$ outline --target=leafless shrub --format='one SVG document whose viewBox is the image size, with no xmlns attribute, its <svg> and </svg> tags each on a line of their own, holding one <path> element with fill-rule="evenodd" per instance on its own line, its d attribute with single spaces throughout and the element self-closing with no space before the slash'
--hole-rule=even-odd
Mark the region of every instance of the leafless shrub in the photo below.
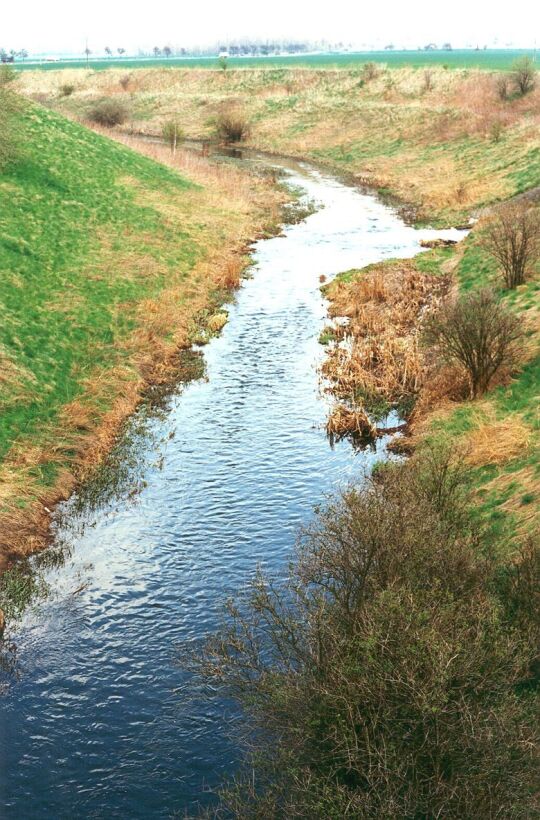
<svg viewBox="0 0 540 820">
<path fill-rule="evenodd" d="M 71 96 L 74 92 L 76 88 L 74 84 L 69 83 L 65 83 L 60 86 L 59 91 L 59 95 L 62 97 L 66 97 Z"/>
<path fill-rule="evenodd" d="M 239 111 L 230 111 L 220 114 L 217 120 L 216 127 L 218 137 L 224 142 L 231 143 L 243 141 L 249 134 L 250 129 L 249 122 L 243 112 Z"/>
<path fill-rule="evenodd" d="M 184 132 L 177 119 L 171 119 L 163 124 L 162 129 L 162 134 L 163 138 L 170 148 L 172 153 L 175 154 L 178 145 L 184 138 Z"/>
<path fill-rule="evenodd" d="M 509 79 L 507 75 L 499 75 L 496 80 L 496 86 L 497 94 L 500 100 L 505 101 L 509 98 L 509 87 L 510 86 Z"/>
<path fill-rule="evenodd" d="M 459 183 L 455 191 L 455 198 L 457 202 L 462 203 L 466 200 L 467 194 L 467 186 L 466 182 L 462 180 Z"/>
<path fill-rule="evenodd" d="M 423 78 L 423 91 L 426 92 L 433 90 L 434 86 L 433 75 L 432 71 L 428 69 L 424 71 Z"/>
<path fill-rule="evenodd" d="M 378 74 L 378 68 L 375 62 L 370 61 L 364 64 L 362 71 L 362 76 L 364 81 L 368 82 L 376 78 Z"/>
<path fill-rule="evenodd" d="M 128 91 L 131 81 L 131 75 L 128 74 L 123 76 L 119 79 L 119 83 L 121 87 L 124 91 Z"/>
<path fill-rule="evenodd" d="M 122 124 L 128 120 L 129 112 L 124 103 L 120 100 L 109 98 L 104 98 L 95 104 L 88 112 L 88 118 L 92 121 L 100 125 L 107 127 L 112 127 Z"/>
<path fill-rule="evenodd" d="M 285 586 L 258 575 L 250 586 L 247 599 L 230 604 L 228 625 L 209 643 L 197 669 L 211 688 L 225 683 L 232 694 L 246 704 L 252 721 L 253 772 L 225 790 L 217 817 L 268 818 L 434 818 L 499 817 L 527 816 L 534 806 L 536 720 L 533 697 L 518 692 L 529 683 L 531 663 L 536 656 L 533 604 L 526 599 L 527 584 L 521 584 L 513 595 L 515 608 L 504 608 L 493 581 L 508 570 L 487 558 L 488 536 L 466 508 L 467 476 L 448 446 L 430 449 L 403 466 L 385 465 L 366 486 L 349 489 L 321 509 L 300 542 L 298 555 Z M 500 595 L 517 584 L 500 579 Z"/>
<path fill-rule="evenodd" d="M 424 329 L 424 341 L 450 363 L 458 363 L 465 371 L 469 381 L 471 399 L 485 394 L 496 374 L 504 367 L 509 367 L 515 362 L 518 346 L 523 337 L 519 321 L 489 289 L 483 289 L 461 296 L 453 301 L 447 301 L 439 310 L 428 317 Z"/>
<path fill-rule="evenodd" d="M 509 205 L 500 210 L 490 221 L 483 236 L 483 244 L 488 253 L 499 263 L 506 288 L 512 289 L 523 284 L 529 271 L 540 258 L 540 214 L 538 209 L 520 204 L 518 205 Z"/>
<path fill-rule="evenodd" d="M 498 143 L 500 140 L 504 130 L 503 122 L 499 119 L 495 119 L 492 123 L 490 127 L 490 137 L 493 142 Z"/>
<path fill-rule="evenodd" d="M 532 91 L 536 83 L 536 72 L 534 64 L 530 57 L 524 57 L 514 62 L 512 69 L 512 78 L 517 91 L 521 97 Z"/>
</svg>

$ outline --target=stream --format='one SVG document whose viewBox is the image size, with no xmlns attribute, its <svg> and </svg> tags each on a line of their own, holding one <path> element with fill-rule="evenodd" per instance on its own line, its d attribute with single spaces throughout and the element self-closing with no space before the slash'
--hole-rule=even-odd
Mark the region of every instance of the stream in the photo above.
<svg viewBox="0 0 540 820">
<path fill-rule="evenodd" d="M 27 610 L 10 635 L 16 645 L 16 670 L 3 672 L 3 694 L 0 700 L 0 816 L 6 820 L 61 820 L 70 818 L 165 818 L 194 813 L 198 804 L 213 800 L 210 791 L 235 770 L 240 757 L 231 730 L 242 717 L 222 692 L 202 698 L 179 661 L 179 646 L 197 646 L 219 623 L 225 598 L 243 588 L 257 566 L 277 575 L 286 571 L 299 527 L 309 521 L 314 507 L 331 491 L 363 477 L 373 463 L 385 457 L 385 438 L 372 449 L 356 452 L 346 440 L 330 448 L 324 429 L 328 408 L 316 371 L 324 353 L 317 341 L 327 314 L 318 279 L 389 257 L 410 257 L 419 252 L 419 239 L 440 236 L 459 238 L 457 231 L 414 230 L 377 199 L 303 163 L 251 158 L 283 169 L 290 184 L 302 190 L 302 199 L 315 202 L 318 210 L 299 223 L 284 227 L 282 235 L 255 243 L 252 269 L 228 309 L 230 318 L 222 334 L 203 349 L 207 375 L 173 391 L 163 410 L 132 422 L 123 479 L 103 495 L 75 498 L 63 506 L 56 523 L 56 549 L 62 558 L 43 572 L 50 592 Z"/>
</svg>

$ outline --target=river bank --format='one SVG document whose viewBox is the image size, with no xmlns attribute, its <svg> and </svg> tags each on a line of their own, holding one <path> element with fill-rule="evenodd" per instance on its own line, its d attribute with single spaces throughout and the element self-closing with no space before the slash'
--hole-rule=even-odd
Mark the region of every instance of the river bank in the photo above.
<svg viewBox="0 0 540 820">
<path fill-rule="evenodd" d="M 323 333 L 328 352 L 323 368 L 337 400 L 328 424 L 336 436 L 363 436 L 367 442 L 375 437 L 377 421 L 396 409 L 408 420 L 394 446 L 396 452 L 409 453 L 429 441 L 448 438 L 472 471 L 475 503 L 479 512 L 499 533 L 508 535 L 508 549 L 525 534 L 537 532 L 540 521 L 540 438 L 538 420 L 538 392 L 540 385 L 540 309 L 538 269 L 515 292 L 503 289 L 499 270 L 482 243 L 483 225 L 481 221 L 458 245 L 432 249 L 411 260 L 397 260 L 345 272 L 323 289 L 330 302 L 329 314 L 334 320 Z M 443 366 L 421 343 L 425 319 L 449 294 L 466 293 L 485 286 L 492 288 L 519 318 L 525 331 L 525 341 L 512 370 L 503 373 L 480 400 L 470 401 L 464 372 L 456 367 Z"/>
<path fill-rule="evenodd" d="M 165 385 L 183 377 L 177 354 L 194 340 L 215 331 L 227 320 L 220 307 L 238 283 L 249 260 L 249 247 L 256 237 L 278 228 L 286 195 L 269 179 L 180 154 L 173 159 L 164 147 L 148 158 L 85 128 L 32 105 L 21 114 L 20 127 L 25 136 L 24 154 L 2 176 L 3 206 L 0 225 L 0 263 L 7 272 L 2 293 L 5 309 L 2 336 L 2 421 L 0 431 L 0 562 L 41 549 L 48 541 L 51 509 L 74 489 L 108 453 L 125 419 L 131 414 L 151 384 Z"/>
<path fill-rule="evenodd" d="M 244 120 L 248 130 L 245 143 L 257 149 L 322 162 L 337 173 L 344 173 L 412 205 L 412 213 L 422 224 L 458 225 L 467 220 L 471 212 L 494 201 L 503 200 L 540 183 L 540 158 L 537 145 L 539 88 L 522 98 L 501 99 L 498 92 L 500 73 L 471 70 L 420 69 L 375 67 L 373 72 L 360 67 L 353 69 L 274 69 L 213 71 L 151 68 L 126 71 L 117 68 L 96 72 L 80 70 L 22 72 L 18 82 L 21 92 L 83 120 L 97 100 L 110 96 L 125 107 L 126 119 L 120 130 L 160 135 L 163 123 L 174 117 L 188 138 L 213 138 L 220 115 L 232 111 Z M 69 85 L 69 95 L 61 90 Z"/>
</svg>

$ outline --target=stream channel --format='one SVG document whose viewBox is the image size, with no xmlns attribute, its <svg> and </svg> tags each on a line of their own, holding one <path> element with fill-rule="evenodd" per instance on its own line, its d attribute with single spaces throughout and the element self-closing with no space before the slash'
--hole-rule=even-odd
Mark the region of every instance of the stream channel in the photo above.
<svg viewBox="0 0 540 820">
<path fill-rule="evenodd" d="M 164 818 L 194 813 L 196 804 L 211 801 L 209 791 L 235 770 L 239 757 L 231 729 L 242 716 L 222 691 L 201 698 L 179 660 L 179 646 L 197 646 L 219 624 L 225 598 L 241 590 L 258 565 L 276 576 L 286 571 L 298 531 L 325 496 L 352 481 L 360 481 L 372 464 L 385 457 L 385 437 L 374 448 L 356 452 L 347 440 L 331 448 L 324 430 L 329 402 L 320 389 L 318 370 L 324 351 L 317 341 L 327 316 L 318 278 L 391 257 L 411 257 L 420 251 L 420 238 L 459 237 L 458 231 L 415 230 L 375 196 L 348 185 L 307 164 L 252 156 L 249 161 L 281 168 L 289 184 L 302 190 L 302 200 L 315 202 L 318 210 L 297 224 L 285 226 L 282 235 L 258 241 L 253 247 L 253 265 L 229 309 L 229 321 L 221 335 L 204 348 L 205 377 L 177 387 L 160 412 L 132 419 L 109 492 L 85 493 L 62 506 L 55 524 L 57 561 L 43 571 L 49 593 L 28 609 L 9 635 L 16 645 L 15 669 L 3 671 L 0 719 L 0 816 L 6 820 L 66 820 L 74 818 Z"/>
</svg>

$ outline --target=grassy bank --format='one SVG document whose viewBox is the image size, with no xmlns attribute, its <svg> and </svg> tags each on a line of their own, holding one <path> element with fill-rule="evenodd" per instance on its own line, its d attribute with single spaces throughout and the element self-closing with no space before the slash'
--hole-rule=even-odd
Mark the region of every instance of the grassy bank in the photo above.
<svg viewBox="0 0 540 820">
<path fill-rule="evenodd" d="M 510 540 L 526 531 L 536 531 L 540 523 L 540 290 L 539 271 L 514 291 L 503 290 L 496 265 L 483 246 L 481 224 L 457 247 L 431 250 L 411 260 L 394 260 L 343 274 L 324 290 L 331 303 L 331 315 L 349 317 L 349 326 L 345 332 L 357 340 L 351 359 L 337 344 L 330 343 L 327 371 L 347 393 L 345 401 L 353 395 L 374 419 L 396 401 L 411 418 L 409 435 L 404 441 L 408 448 L 442 437 L 451 439 L 471 470 L 475 498 L 479 510 L 501 536 L 508 535 Z M 463 293 L 487 286 L 492 287 L 519 318 L 525 329 L 525 340 L 517 367 L 503 376 L 485 396 L 475 401 L 463 400 L 463 391 L 456 374 L 433 375 L 422 383 L 420 342 L 423 312 L 433 306 L 453 288 Z M 374 352 L 372 332 L 376 334 L 378 369 L 365 371 L 362 366 Z"/>
<path fill-rule="evenodd" d="M 0 296 L 3 318 L 0 330 L 0 553 L 28 553 L 43 543 L 48 523 L 47 507 L 70 493 L 76 482 L 106 454 L 123 419 L 132 411 L 147 384 L 175 378 L 176 352 L 206 325 L 226 291 L 237 284 L 246 259 L 247 242 L 278 218 L 280 196 L 268 181 L 252 178 L 233 169 L 214 169 L 203 160 L 191 161 L 180 152 L 175 159 L 176 169 L 154 160 L 172 161 L 165 148 L 153 150 L 153 159 L 44 109 L 30 104 L 18 115 L 19 155 L 0 175 Z"/>
<path fill-rule="evenodd" d="M 71 115 L 84 118 L 96 100 L 109 95 L 124 103 L 130 115 L 122 129 L 160 135 L 163 123 L 174 115 L 189 138 L 213 138 L 220 114 L 233 109 L 249 124 L 248 144 L 267 151 L 309 158 L 412 204 L 418 219 L 432 223 L 455 224 L 467 218 L 472 210 L 540 184 L 540 154 L 538 139 L 540 88 L 520 99 L 513 94 L 510 82 L 508 99 L 500 99 L 498 82 L 501 72 L 458 69 L 449 72 L 441 67 L 389 69 L 378 65 L 371 74 L 361 66 L 336 69 L 279 68 L 215 71 L 149 68 L 128 70 L 116 68 L 105 71 L 78 70 L 25 72 L 19 76 L 19 87 L 25 93 Z M 69 96 L 62 96 L 65 85 L 71 86 Z"/>
</svg>

